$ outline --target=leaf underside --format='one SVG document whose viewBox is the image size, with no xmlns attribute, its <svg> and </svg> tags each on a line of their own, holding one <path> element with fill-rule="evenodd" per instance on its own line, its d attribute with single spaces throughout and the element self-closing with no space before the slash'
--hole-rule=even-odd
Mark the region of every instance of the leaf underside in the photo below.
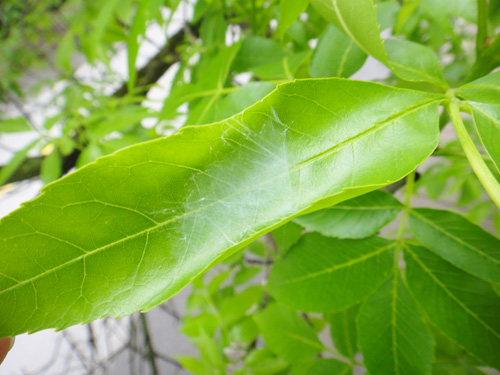
<svg viewBox="0 0 500 375">
<path fill-rule="evenodd" d="M 95 162 L 44 188 L 40 196 L 0 221 L 0 230 L 2 262 L 0 266 L 0 337 L 49 328 L 62 328 L 111 315 L 119 317 L 154 307 L 177 293 L 195 277 L 251 241 L 302 213 L 323 208 L 367 192 L 400 179 L 414 169 L 432 153 L 438 142 L 438 106 L 441 96 L 389 87 L 372 83 L 334 79 L 298 81 L 282 85 L 260 102 L 232 118 L 211 125 L 184 128 L 176 135 L 130 147 Z"/>
</svg>

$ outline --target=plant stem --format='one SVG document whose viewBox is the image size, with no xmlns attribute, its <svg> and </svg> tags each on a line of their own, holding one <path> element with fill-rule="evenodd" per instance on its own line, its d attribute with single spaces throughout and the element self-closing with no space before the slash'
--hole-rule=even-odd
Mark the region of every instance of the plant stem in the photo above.
<svg viewBox="0 0 500 375">
<path fill-rule="evenodd" d="M 415 170 L 408 175 L 406 179 L 405 192 L 405 200 L 404 202 L 405 208 L 400 224 L 397 236 L 397 241 L 401 241 L 403 236 L 406 225 L 406 222 L 408 218 L 411 200 L 414 190 L 415 174 Z"/>
<path fill-rule="evenodd" d="M 158 368 L 156 362 L 156 356 L 155 351 L 154 351 L 149 328 L 147 321 L 146 316 L 144 313 L 140 313 L 140 316 L 141 322 L 143 326 L 144 332 L 144 336 L 146 347 L 147 352 L 146 353 L 148 358 L 150 362 L 151 368 L 153 375 L 158 375 L 159 373 Z"/>
<path fill-rule="evenodd" d="M 457 100 L 453 99 L 450 103 L 448 109 L 451 118 L 461 144 L 467 158 L 476 175 L 489 195 L 496 205 L 500 208 L 500 184 L 489 169 L 468 134 L 460 114 L 459 104 Z"/>
<path fill-rule="evenodd" d="M 487 0 L 477 0 L 478 18 L 478 27 L 476 39 L 476 55 L 477 59 L 481 55 L 484 48 L 484 44 L 488 35 L 487 31 L 488 21 L 488 4 Z"/>
</svg>

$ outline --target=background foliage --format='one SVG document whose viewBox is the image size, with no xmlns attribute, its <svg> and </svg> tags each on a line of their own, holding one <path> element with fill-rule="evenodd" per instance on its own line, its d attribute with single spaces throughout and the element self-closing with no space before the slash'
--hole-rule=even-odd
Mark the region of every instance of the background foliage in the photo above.
<svg viewBox="0 0 500 375">
<path fill-rule="evenodd" d="M 184 3 L 175 0 L 37 1 L 4 1 L 0 6 L 0 53 L 1 147 L 13 155 L 0 170 L 0 183 L 6 191 L 20 181 L 38 178 L 48 185 L 70 171 L 90 165 L 45 188 L 40 198 L 2 220 L 0 231 L 0 293 L 1 337 L 50 327 L 61 328 L 109 315 L 119 316 L 154 307 L 193 282 L 181 328 L 199 351 L 198 357 L 177 357 L 177 363 L 193 374 L 351 374 L 366 370 L 370 375 L 421 374 L 453 375 L 490 373 L 500 367 L 500 220 L 498 186 L 500 158 L 500 73 L 492 73 L 500 64 L 500 1 L 450 0 L 379 1 L 305 0 L 202 0 Z M 389 67 L 388 77 L 376 83 L 321 78 L 348 78 L 360 70 L 370 55 Z M 453 206 L 452 211 L 410 207 L 413 194 Z M 7 141 L 12 134 L 26 136 L 25 148 L 12 151 Z M 150 94 L 169 76 L 168 96 L 158 101 Z M 193 10 L 185 24 L 173 29 L 177 15 Z M 50 273 L 63 288 L 54 297 L 53 282 L 42 277 Z M 42 110 L 32 111 L 32 99 L 42 97 Z M 140 49 L 153 51 L 147 61 L 139 61 Z M 148 31 L 154 29 L 163 37 L 152 40 Z M 450 116 L 461 139 L 451 131 Z M 155 373 L 155 356 L 148 352 Z M 85 260 L 97 249 L 101 255 Z M 460 111 L 470 114 L 459 121 Z"/>
</svg>

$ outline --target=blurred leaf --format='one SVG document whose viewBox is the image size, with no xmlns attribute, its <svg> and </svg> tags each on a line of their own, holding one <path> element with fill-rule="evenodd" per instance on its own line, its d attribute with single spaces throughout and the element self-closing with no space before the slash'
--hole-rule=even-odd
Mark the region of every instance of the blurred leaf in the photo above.
<svg viewBox="0 0 500 375">
<path fill-rule="evenodd" d="M 328 315 L 328 320 L 330 324 L 330 333 L 334 346 L 340 353 L 348 358 L 354 358 L 354 355 L 358 352 L 356 319 L 360 305 L 356 305 L 344 310 L 334 313 Z"/>
<path fill-rule="evenodd" d="M 28 155 L 29 151 L 31 151 L 39 141 L 39 138 L 30 143 L 24 148 L 21 150 L 16 152 L 6 165 L 2 166 L 0 170 L 0 186 L 4 185 L 17 170 L 21 165 Z"/>
<path fill-rule="evenodd" d="M 280 17 L 278 27 L 278 33 L 282 39 L 285 32 L 298 18 L 302 12 L 304 12 L 309 4 L 309 0 L 280 0 Z"/>
<path fill-rule="evenodd" d="M 295 245 L 299 240 L 301 236 L 304 229 L 303 227 L 293 222 L 288 222 L 288 223 L 278 228 L 273 231 L 273 237 L 277 245 L 279 254 L 283 256 L 289 251 L 291 247 Z"/>
<path fill-rule="evenodd" d="M 366 53 L 361 50 L 351 39 L 332 25 L 328 25 L 325 31 L 320 38 L 312 56 L 311 63 L 309 69 L 311 76 L 316 78 L 327 77 L 349 77 L 361 68 L 365 62 L 367 57 Z"/>
<path fill-rule="evenodd" d="M 339 361 L 335 359 L 318 359 L 310 369 L 308 373 L 310 375 L 347 375 L 352 373 L 352 367 L 345 363 Z"/>
<path fill-rule="evenodd" d="M 19 118 L 4 119 L 0 119 L 0 133 L 13 133 L 20 132 L 33 131 L 24 117 L 17 117 Z"/>
<path fill-rule="evenodd" d="M 267 347 L 272 351 L 283 358 L 290 363 L 302 362 L 314 357 L 323 350 L 323 346 L 310 326 L 300 317 L 294 311 L 290 310 L 284 306 L 275 303 L 265 308 L 267 309 L 253 317 L 263 335 Z"/>
<path fill-rule="evenodd" d="M 41 168 L 40 176 L 44 184 L 47 184 L 57 179 L 61 176 L 62 172 L 62 158 L 59 151 L 56 147 L 50 154 L 45 157 L 43 162 Z"/>
</svg>

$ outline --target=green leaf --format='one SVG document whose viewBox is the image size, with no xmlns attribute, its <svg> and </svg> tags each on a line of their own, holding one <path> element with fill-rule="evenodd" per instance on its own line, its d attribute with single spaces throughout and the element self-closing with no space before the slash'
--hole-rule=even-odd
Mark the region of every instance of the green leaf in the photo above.
<svg viewBox="0 0 500 375">
<path fill-rule="evenodd" d="M 359 308 L 359 304 L 346 309 L 329 315 L 328 320 L 330 324 L 330 332 L 333 343 L 336 349 L 343 355 L 349 358 L 354 358 L 354 356 L 358 351 L 357 337 L 356 320 Z"/>
<path fill-rule="evenodd" d="M 333 79 L 299 81 L 282 85 L 263 100 L 231 119 L 205 126 L 183 128 L 178 134 L 123 149 L 108 157 L 104 157 L 44 188 L 39 197 L 0 221 L 0 254 L 0 317 L 0 337 L 47 328 L 62 328 L 108 315 L 124 316 L 138 310 L 148 310 L 176 294 L 197 276 L 264 234 L 287 222 L 296 215 L 326 207 L 397 181 L 414 169 L 432 153 L 438 142 L 438 102 L 442 96 L 389 87 L 373 83 Z"/>
<path fill-rule="evenodd" d="M 284 306 L 275 303 L 265 308 L 267 309 L 253 317 L 263 335 L 267 347 L 272 351 L 283 358 L 290 363 L 303 362 L 308 360 L 319 354 L 324 348 L 314 332 L 304 319 L 298 316 L 297 313 Z"/>
<path fill-rule="evenodd" d="M 409 288 L 432 322 L 446 335 L 486 364 L 496 368 L 500 368 L 500 319 L 500 297 L 496 294 L 488 283 L 466 273 L 443 260 L 436 255 L 423 248 L 411 246 L 406 247 L 408 256 L 405 257 L 407 268 L 407 279 Z"/>
<path fill-rule="evenodd" d="M 461 87 L 457 90 L 457 95 L 473 102 L 476 102 L 492 104 L 500 104 L 500 71 L 487 75 L 479 79 L 469 83 Z"/>
<path fill-rule="evenodd" d="M 389 193 L 381 191 L 374 191 L 369 193 L 325 209 L 295 218 L 294 221 L 311 230 L 316 231 L 324 235 L 339 238 L 362 238 L 371 236 L 375 234 L 382 228 L 389 223 L 394 220 L 403 207 L 403 205 Z"/>
<path fill-rule="evenodd" d="M 20 117 L 16 118 L 6 119 L 1 119 L 0 122 L 0 133 L 13 133 L 30 131 L 32 130 L 28 123 L 24 117 Z"/>
<path fill-rule="evenodd" d="M 23 162 L 27 157 L 30 150 L 34 148 L 39 141 L 39 139 L 36 139 L 21 150 L 16 152 L 6 165 L 1 167 L 0 172 L 0 186 L 1 186 L 8 182 L 11 176 L 16 172 Z"/>
<path fill-rule="evenodd" d="M 397 21 L 397 17 L 401 8 L 400 2 L 393 0 L 382 2 L 377 4 L 377 19 L 381 30 L 383 30 L 394 27 Z"/>
<path fill-rule="evenodd" d="M 163 106 L 160 117 L 162 118 L 169 118 L 176 114 L 177 108 L 184 103 L 190 103 L 195 100 L 201 98 L 205 98 L 196 107 L 191 109 L 186 124 L 200 124 L 208 122 L 208 118 L 206 118 L 210 113 L 212 108 L 223 93 L 225 84 L 228 76 L 230 67 L 240 48 L 240 43 L 236 43 L 229 47 L 223 48 L 207 65 L 204 69 L 200 79 L 196 82 L 173 87 Z"/>
<path fill-rule="evenodd" d="M 187 356 L 176 356 L 177 359 L 184 369 L 194 374 L 206 374 L 207 369 L 206 369 L 204 364 L 197 359 L 198 358 Z"/>
<path fill-rule="evenodd" d="M 420 81 L 429 82 L 440 88 L 444 91 L 449 87 L 443 77 L 439 60 L 436 54 L 429 48 L 420 44 L 405 40 L 389 39 L 385 41 L 385 46 L 390 64 L 395 74 L 401 78 L 408 81 Z"/>
<path fill-rule="evenodd" d="M 298 18 L 302 12 L 304 12 L 309 4 L 309 0 L 280 0 L 280 16 L 278 28 L 278 32 L 281 38 L 282 38 L 285 32 Z"/>
<path fill-rule="evenodd" d="M 62 170 L 62 158 L 60 153 L 58 149 L 54 149 L 51 153 L 44 158 L 41 168 L 40 176 L 45 185 L 57 179 L 61 176 Z"/>
<path fill-rule="evenodd" d="M 370 374 L 377 375 L 418 375 L 431 374 L 432 363 L 434 358 L 434 342 L 431 334 L 419 312 L 418 308 L 399 275 L 394 275 L 373 294 L 368 299 L 362 307 L 358 316 L 358 328 L 359 344 L 362 350 L 365 363 Z"/>
<path fill-rule="evenodd" d="M 364 52 L 374 57 L 384 64 L 389 65 L 389 63 L 383 42 L 380 36 L 380 31 L 377 19 L 376 8 L 372 0 L 359 0 L 355 1 L 349 0 L 311 0 L 311 4 L 315 7 L 320 14 L 336 26 L 352 39 Z M 363 19 L 363 23 L 358 21 Z"/>
<path fill-rule="evenodd" d="M 317 312 L 330 312 L 339 311 L 361 301 L 387 279 L 392 270 L 394 243 L 388 240 L 374 237 L 361 240 L 343 240 L 324 237 L 317 233 L 310 233 L 303 236 L 299 243 L 281 260 L 275 261 L 268 282 L 268 290 L 278 301 L 298 310 Z M 329 288 L 324 287 L 331 284 Z"/>
<path fill-rule="evenodd" d="M 498 171 L 500 171 L 500 76 L 500 72 L 495 72 L 463 86 L 457 90 L 457 95 L 468 100 L 471 108 L 475 126 L 481 141 L 486 151 L 493 161 Z"/>
<path fill-rule="evenodd" d="M 224 299 L 219 309 L 219 312 L 224 324 L 231 325 L 245 317 L 250 309 L 261 301 L 263 292 L 261 285 L 253 285 L 241 292 L 229 298 Z"/>
<path fill-rule="evenodd" d="M 360 49 L 352 40 L 333 25 L 328 25 L 325 31 L 321 36 L 312 57 L 309 69 L 311 76 L 316 78 L 329 77 L 349 77 L 361 68 L 366 60 L 367 54 Z"/>
<path fill-rule="evenodd" d="M 447 211 L 428 209 L 413 209 L 410 215 L 410 229 L 417 239 L 426 247 L 456 266 L 485 280 L 496 282 L 500 282 L 500 240 L 478 226 L 469 221 L 463 216 Z"/>
<path fill-rule="evenodd" d="M 491 158 L 496 167 L 497 171 L 500 171 L 500 105 L 470 102 L 472 109 L 474 124 L 480 139 L 486 151 Z"/>
<path fill-rule="evenodd" d="M 308 374 L 313 375 L 347 375 L 352 373 L 352 367 L 345 363 L 339 361 L 335 359 L 318 359 L 314 364 L 309 370 Z"/>
<path fill-rule="evenodd" d="M 422 45 L 408 41 L 398 40 L 386 40 L 385 46 L 380 34 L 380 29 L 378 24 L 376 8 L 372 0 L 312 0 L 311 2 L 322 16 L 335 25 L 347 35 L 366 53 L 374 57 L 389 67 L 397 75 L 401 78 L 408 81 L 418 81 L 430 82 L 445 91 L 448 87 L 443 78 L 438 58 L 433 51 Z M 360 18 L 364 22 L 359 22 Z"/>
<path fill-rule="evenodd" d="M 294 245 L 298 242 L 301 236 L 304 229 L 303 227 L 293 222 L 289 222 L 284 225 L 280 227 L 273 231 L 273 237 L 276 243 L 279 252 L 282 256 L 286 254 L 290 249 Z"/>
<path fill-rule="evenodd" d="M 238 88 L 221 98 L 215 100 L 211 97 L 204 99 L 208 102 L 212 101 L 214 103 L 207 108 L 206 103 L 200 103 L 199 107 L 193 109 L 193 111 L 201 110 L 205 112 L 202 120 L 206 123 L 218 122 L 228 118 L 242 111 L 246 108 L 252 105 L 263 98 L 275 89 L 276 85 L 266 82 L 251 82 L 246 85 Z M 188 123 L 193 121 L 189 120 Z"/>
</svg>

